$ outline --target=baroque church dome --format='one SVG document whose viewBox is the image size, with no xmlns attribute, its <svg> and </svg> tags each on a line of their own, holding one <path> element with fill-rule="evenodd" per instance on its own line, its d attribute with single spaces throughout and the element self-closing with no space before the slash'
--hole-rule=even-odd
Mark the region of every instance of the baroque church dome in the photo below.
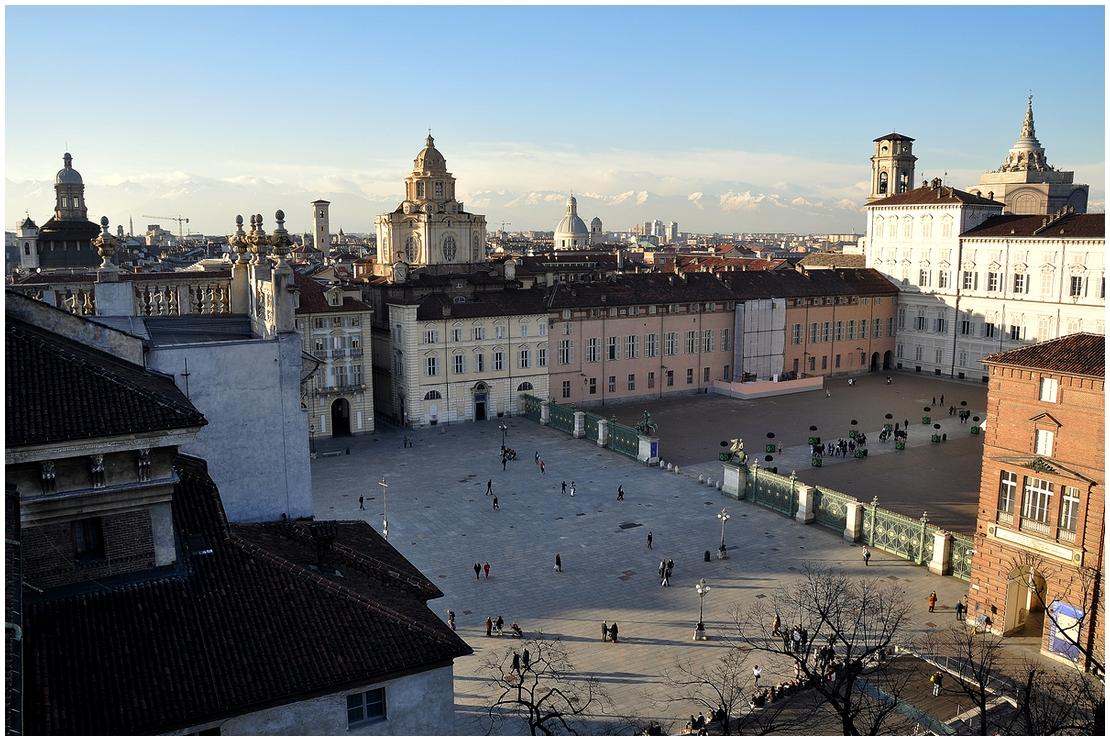
<svg viewBox="0 0 1110 741">
<path fill-rule="evenodd" d="M 80 185 L 84 183 L 79 172 L 72 168 L 72 155 L 66 151 L 63 158 L 64 164 L 64 168 L 58 171 L 55 178 L 55 185 Z"/>
<path fill-rule="evenodd" d="M 414 162 L 414 172 L 441 172 L 446 170 L 446 161 L 442 154 L 435 147 L 433 138 L 430 133 L 426 139 L 425 147 L 419 152 Z"/>
<path fill-rule="evenodd" d="M 556 249 L 567 249 L 588 246 L 589 242 L 589 232 L 586 225 L 577 213 L 577 202 L 572 194 L 568 199 L 564 216 L 557 226 L 554 233 L 554 245 Z"/>
</svg>

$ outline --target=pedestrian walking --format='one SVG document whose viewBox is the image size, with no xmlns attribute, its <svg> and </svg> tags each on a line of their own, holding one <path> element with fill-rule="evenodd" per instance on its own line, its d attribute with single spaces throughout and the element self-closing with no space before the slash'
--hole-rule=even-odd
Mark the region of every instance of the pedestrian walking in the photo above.
<svg viewBox="0 0 1110 741">
<path fill-rule="evenodd" d="M 610 638 L 611 642 L 616 643 L 618 642 L 618 627 L 615 621 L 610 627 Z"/>
<path fill-rule="evenodd" d="M 759 686 L 759 682 L 761 675 L 761 668 L 756 664 L 753 668 L 754 685 L 757 689 Z"/>
<path fill-rule="evenodd" d="M 648 534 L 647 535 L 647 547 L 652 550 L 653 536 L 653 532 L 649 530 Z"/>
<path fill-rule="evenodd" d="M 928 610 L 931 614 L 935 612 L 935 606 L 937 602 L 937 596 L 935 591 L 930 593 L 927 599 L 928 606 Z"/>
<path fill-rule="evenodd" d="M 603 642 L 607 642 L 609 635 L 609 628 L 607 624 L 603 620 L 602 631 L 602 636 Z"/>
<path fill-rule="evenodd" d="M 494 496 L 492 503 L 492 507 L 494 511 L 499 510 L 499 502 L 498 497 Z"/>
<path fill-rule="evenodd" d="M 932 685 L 932 695 L 935 697 L 939 696 L 943 684 L 942 673 L 939 671 L 935 671 L 930 677 L 930 681 Z"/>
<path fill-rule="evenodd" d="M 520 655 L 515 651 L 513 651 L 512 658 L 512 671 L 514 674 L 519 673 L 520 669 Z"/>
<path fill-rule="evenodd" d="M 826 390 L 826 398 L 831 398 L 831 391 L 827 389 Z"/>
<path fill-rule="evenodd" d="M 538 451 L 536 451 L 534 457 L 534 461 L 538 466 L 540 459 L 540 455 Z"/>
<path fill-rule="evenodd" d="M 617 501 L 624 501 L 624 494 L 623 485 L 619 485 L 617 492 Z"/>
<path fill-rule="evenodd" d="M 490 479 L 487 483 L 486 495 L 488 496 L 492 496 L 493 494 L 492 479 Z"/>
<path fill-rule="evenodd" d="M 480 579 L 481 567 L 480 563 L 475 562 L 473 566 L 473 569 L 476 575 L 476 579 Z"/>
<path fill-rule="evenodd" d="M 781 637 L 782 634 L 781 629 L 781 619 L 778 613 L 776 613 L 772 625 L 772 630 L 771 635 L 774 637 Z"/>
<path fill-rule="evenodd" d="M 504 623 L 503 619 L 501 615 L 499 615 L 496 620 L 494 624 L 498 635 L 501 636 L 503 635 L 503 629 Z"/>
<path fill-rule="evenodd" d="M 565 480 L 563 480 L 561 484 L 561 492 L 564 496 L 567 492 L 567 484 Z"/>
<path fill-rule="evenodd" d="M 555 562 L 554 571 L 562 573 L 562 565 L 560 553 L 556 553 L 555 558 Z"/>
<path fill-rule="evenodd" d="M 456 628 L 455 618 L 456 618 L 454 610 L 448 610 L 448 624 L 450 629 L 454 631 Z"/>
<path fill-rule="evenodd" d="M 865 566 L 869 565 L 869 561 L 871 557 L 871 553 L 865 545 L 862 550 L 863 559 L 865 564 Z"/>
<path fill-rule="evenodd" d="M 955 608 L 956 620 L 962 622 L 966 613 L 966 607 L 961 599 L 957 604 Z"/>
<path fill-rule="evenodd" d="M 540 468 L 541 474 L 545 474 L 545 464 L 542 458 L 539 462 L 539 466 Z"/>
<path fill-rule="evenodd" d="M 525 648 L 522 653 L 522 661 L 523 669 L 526 670 L 530 668 L 530 654 L 529 649 Z"/>
<path fill-rule="evenodd" d="M 887 376 L 886 379 L 886 383 L 887 385 L 891 385 L 892 383 L 892 378 L 891 376 Z"/>
<path fill-rule="evenodd" d="M 492 637 L 493 623 L 492 618 L 488 615 L 485 621 L 486 637 Z"/>
<path fill-rule="evenodd" d="M 936 406 L 936 396 L 933 396 L 932 399 L 932 405 Z"/>
<path fill-rule="evenodd" d="M 569 490 L 569 495 L 572 497 L 576 496 L 575 495 L 576 489 L 575 483 L 576 482 L 572 481 Z"/>
<path fill-rule="evenodd" d="M 507 457 L 506 455 L 502 455 L 502 461 L 503 471 L 507 471 Z"/>
<path fill-rule="evenodd" d="M 780 441 L 777 445 L 777 453 L 781 455 L 783 451 L 783 446 L 781 442 Z"/>
<path fill-rule="evenodd" d="M 941 394 L 940 399 L 940 404 L 943 405 L 944 403 L 944 394 Z"/>
<path fill-rule="evenodd" d="M 364 496 L 360 496 L 358 500 L 359 502 L 359 507 L 360 511 L 365 509 L 364 504 Z"/>
<path fill-rule="evenodd" d="M 903 424 L 903 428 L 907 430 L 908 430 L 909 424 L 909 423 L 908 419 L 905 419 Z"/>
<path fill-rule="evenodd" d="M 800 628 L 796 625 L 791 632 L 792 649 L 794 653 L 798 653 L 800 651 L 802 642 Z"/>
<path fill-rule="evenodd" d="M 794 673 L 795 681 L 799 681 L 801 677 L 801 666 L 800 661 L 796 660 L 794 663 Z"/>
<path fill-rule="evenodd" d="M 491 567 L 489 562 L 488 561 L 484 563 L 483 569 L 486 579 L 490 578 L 489 577 Z"/>
</svg>

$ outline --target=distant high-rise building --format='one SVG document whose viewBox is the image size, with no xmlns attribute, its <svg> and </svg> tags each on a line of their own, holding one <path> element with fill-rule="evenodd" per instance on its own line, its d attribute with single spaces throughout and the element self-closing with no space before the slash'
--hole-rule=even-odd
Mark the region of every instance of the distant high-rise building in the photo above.
<svg viewBox="0 0 1110 741">
<path fill-rule="evenodd" d="M 871 159 L 872 166 L 871 189 L 868 199 L 869 203 L 888 196 L 913 190 L 914 166 L 917 158 L 912 153 L 912 138 L 894 132 L 874 140 L 875 152 Z"/>
<path fill-rule="evenodd" d="M 668 241 L 673 244 L 678 242 L 679 238 L 679 226 L 677 222 L 673 221 L 669 224 L 668 235 Z"/>
<path fill-rule="evenodd" d="M 330 246 L 329 210 L 330 202 L 322 199 L 312 202 L 313 213 L 312 218 L 314 227 L 313 236 L 313 247 L 318 250 L 324 253 L 328 253 Z"/>
<path fill-rule="evenodd" d="M 656 237 L 665 238 L 666 236 L 665 226 L 663 222 L 657 219 L 653 222 L 651 234 Z"/>
</svg>

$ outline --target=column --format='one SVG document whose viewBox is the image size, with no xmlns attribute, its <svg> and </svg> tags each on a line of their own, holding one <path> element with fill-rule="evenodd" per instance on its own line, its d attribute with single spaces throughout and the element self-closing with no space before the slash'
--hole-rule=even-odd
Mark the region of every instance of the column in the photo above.
<svg viewBox="0 0 1110 741">
<path fill-rule="evenodd" d="M 801 484 L 795 484 L 795 488 L 798 498 L 798 508 L 795 518 L 797 522 L 804 524 L 808 524 L 814 521 L 815 517 L 815 511 L 816 489 L 812 486 Z"/>
<path fill-rule="evenodd" d="M 574 411 L 574 427 L 573 436 L 576 440 L 585 437 L 585 413 L 581 411 Z"/>
<path fill-rule="evenodd" d="M 942 530 L 938 530 L 933 535 L 933 551 L 932 558 L 928 564 L 928 569 L 931 573 L 942 575 L 950 571 L 950 561 L 952 545 L 952 541 L 951 534 Z"/>
<path fill-rule="evenodd" d="M 599 447 L 606 447 L 609 439 L 609 421 L 605 419 L 600 419 L 598 423 L 598 438 L 596 442 Z"/>
<path fill-rule="evenodd" d="M 546 401 L 541 401 L 540 407 L 541 411 L 540 420 L 540 425 L 548 425 L 550 421 L 550 402 Z"/>
<path fill-rule="evenodd" d="M 857 501 L 847 503 L 846 526 L 843 535 L 844 539 L 854 542 L 858 542 L 861 536 L 864 512 L 863 504 Z"/>
</svg>

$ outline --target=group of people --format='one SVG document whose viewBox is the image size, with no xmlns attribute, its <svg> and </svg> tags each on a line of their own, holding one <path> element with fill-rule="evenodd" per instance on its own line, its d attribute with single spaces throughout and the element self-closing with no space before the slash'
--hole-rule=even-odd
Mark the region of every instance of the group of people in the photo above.
<svg viewBox="0 0 1110 741">
<path fill-rule="evenodd" d="M 617 623 L 615 622 L 611 625 L 607 625 L 607 623 L 603 621 L 602 634 L 603 642 L 609 642 L 618 643 L 619 629 Z"/>
<path fill-rule="evenodd" d="M 670 586 L 670 581 L 674 566 L 674 561 L 669 559 L 661 560 L 658 568 L 658 572 L 661 580 L 661 586 Z M 650 537 L 649 539 L 649 548 L 650 546 Z"/>
<path fill-rule="evenodd" d="M 840 439 L 836 441 L 826 443 L 825 448 L 825 455 L 845 457 L 850 454 L 854 454 L 857 447 L 863 447 L 866 443 L 866 434 L 860 433 L 855 440 L 849 439 Z"/>
<path fill-rule="evenodd" d="M 490 564 L 487 560 L 484 565 L 478 562 L 474 562 L 473 569 L 477 579 L 480 580 L 482 572 L 484 571 L 485 576 L 488 580 L 491 568 Z"/>
<path fill-rule="evenodd" d="M 503 632 L 505 623 L 501 615 L 498 615 L 495 621 L 488 615 L 485 621 L 485 629 L 487 637 L 492 637 L 495 631 L 498 636 L 504 636 Z M 510 630 L 514 636 L 519 638 L 523 637 L 523 632 L 519 625 L 514 621 L 510 626 Z M 453 620 L 454 615 L 453 611 L 449 611 L 449 617 Z"/>
<path fill-rule="evenodd" d="M 707 728 L 709 724 L 717 723 L 718 724 L 723 723 L 728 713 L 720 706 L 712 711 L 709 719 L 707 720 L 702 712 L 695 718 L 692 714 L 683 729 L 683 734 L 688 735 L 708 735 Z"/>
<path fill-rule="evenodd" d="M 576 485 L 574 480 L 570 481 L 569 492 L 568 489 L 567 481 L 563 480 L 561 484 L 561 493 L 565 495 L 569 493 L 571 497 L 575 496 L 576 490 Z"/>
</svg>

